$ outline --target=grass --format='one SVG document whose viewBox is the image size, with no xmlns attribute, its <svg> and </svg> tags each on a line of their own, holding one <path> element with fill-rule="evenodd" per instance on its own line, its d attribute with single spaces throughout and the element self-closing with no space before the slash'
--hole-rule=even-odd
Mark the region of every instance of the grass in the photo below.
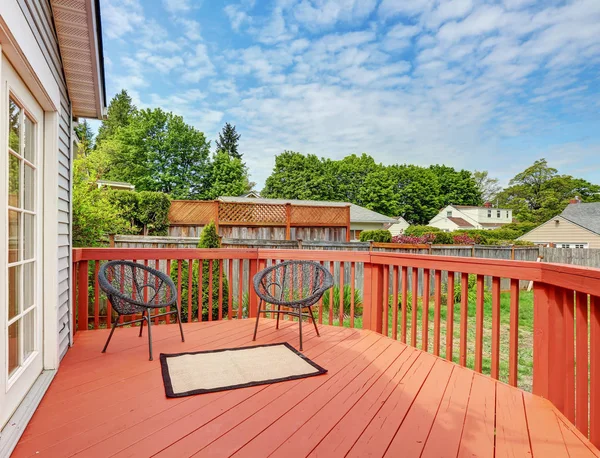
<svg viewBox="0 0 600 458">
<path fill-rule="evenodd" d="M 531 392 L 532 384 L 533 358 L 533 292 L 520 291 L 519 300 L 519 332 L 518 355 L 518 387 Z M 510 293 L 501 293 L 500 302 L 500 346 L 499 379 L 508 383 L 508 355 L 509 347 Z M 491 299 L 487 296 L 484 302 L 484 313 L 482 367 L 483 373 L 489 375 L 491 371 L 491 331 L 492 309 Z M 474 368 L 475 332 L 475 300 L 469 300 L 468 309 L 467 332 L 467 367 Z M 460 314 L 461 304 L 457 302 L 454 309 L 453 342 L 452 361 L 459 363 L 460 322 Z M 440 339 L 440 357 L 446 358 L 446 343 L 447 335 L 446 328 L 447 310 L 444 303 L 441 308 Z M 430 300 L 429 313 L 428 351 L 433 353 L 433 300 Z M 422 304 L 420 299 L 417 314 L 417 348 L 422 348 L 422 334 L 421 330 L 422 316 Z M 410 343 L 412 326 L 412 312 L 409 308 L 407 312 L 407 339 Z M 402 319 L 402 312 L 398 310 L 398 339 L 401 339 Z M 390 307 L 388 321 L 388 335 L 392 336 L 392 310 Z M 362 317 L 355 317 L 354 328 L 362 328 Z M 343 325 L 350 328 L 350 317 L 345 317 Z M 334 317 L 334 325 L 339 325 L 339 319 Z M 323 321 L 327 325 L 327 316 L 324 312 Z"/>
</svg>

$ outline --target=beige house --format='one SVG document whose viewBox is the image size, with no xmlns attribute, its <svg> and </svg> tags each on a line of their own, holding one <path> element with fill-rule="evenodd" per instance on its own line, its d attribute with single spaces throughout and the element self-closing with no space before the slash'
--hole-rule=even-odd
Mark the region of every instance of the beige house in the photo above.
<svg viewBox="0 0 600 458">
<path fill-rule="evenodd" d="M 389 230 L 392 236 L 402 235 L 404 232 L 410 225 L 403 217 L 399 216 L 400 217 L 394 218 L 396 222 L 384 225 L 384 229 Z"/>
<path fill-rule="evenodd" d="M 492 207 L 490 203 L 482 206 L 449 205 L 443 208 L 427 225 L 438 228 L 446 232 L 462 229 L 495 229 L 507 224 L 512 223 L 512 210 Z"/>
<path fill-rule="evenodd" d="M 580 203 L 576 201 L 572 201 L 562 213 L 520 237 L 519 240 L 532 242 L 537 245 L 554 247 L 559 248 L 600 248 L 600 203 Z"/>
</svg>

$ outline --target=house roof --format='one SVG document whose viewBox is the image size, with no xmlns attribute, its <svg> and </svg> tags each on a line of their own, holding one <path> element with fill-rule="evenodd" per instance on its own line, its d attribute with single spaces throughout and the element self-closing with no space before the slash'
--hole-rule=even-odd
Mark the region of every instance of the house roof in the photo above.
<svg viewBox="0 0 600 458">
<path fill-rule="evenodd" d="M 473 209 L 494 210 L 501 210 L 506 211 L 504 210 L 509 210 L 511 209 L 494 207 L 477 206 L 461 205 L 457 205 L 449 204 L 453 207 L 457 209 Z"/>
<path fill-rule="evenodd" d="M 103 50 L 100 9 L 100 0 L 51 0 L 52 10 L 65 77 L 69 94 L 72 104 L 73 116 L 100 119 L 105 115 L 106 99 Z"/>
<path fill-rule="evenodd" d="M 296 205 L 302 205 L 343 207 L 350 206 L 350 218 L 351 222 L 372 223 L 395 223 L 399 220 L 378 213 L 357 205 L 345 202 L 316 201 L 310 200 L 284 199 L 254 198 L 228 196 L 220 196 L 218 200 L 229 202 L 239 202 L 244 203 L 249 202 L 254 203 L 277 204 L 284 204 L 288 203 Z"/>
<path fill-rule="evenodd" d="M 594 203 L 585 203 L 569 204 L 561 214 L 561 216 L 567 220 L 593 232 L 600 235 L 600 202 L 596 202 Z"/>
<path fill-rule="evenodd" d="M 452 221 L 452 222 L 460 227 L 467 228 L 473 228 L 474 226 L 463 218 L 455 217 L 448 217 L 448 220 Z"/>
</svg>

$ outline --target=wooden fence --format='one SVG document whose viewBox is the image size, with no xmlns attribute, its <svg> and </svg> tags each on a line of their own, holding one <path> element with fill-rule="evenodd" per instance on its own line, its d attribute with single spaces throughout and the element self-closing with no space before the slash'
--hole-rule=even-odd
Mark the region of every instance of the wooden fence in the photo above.
<svg viewBox="0 0 600 458">
<path fill-rule="evenodd" d="M 546 262 L 575 265 L 589 267 L 600 268 L 600 249 L 559 248 L 550 248 L 540 247 L 540 254 Z"/>
<path fill-rule="evenodd" d="M 317 305 L 319 323 L 339 326 L 360 327 L 385 335 L 513 385 L 521 385 L 520 371 L 524 354 L 532 359 L 532 392 L 550 400 L 580 432 L 599 447 L 600 440 L 600 270 L 574 266 L 509 260 L 411 254 L 375 251 L 357 251 L 238 249 L 144 249 L 84 248 L 73 250 L 73 320 L 79 330 L 109 326 L 117 318 L 99 290 L 97 276 L 100 262 L 116 259 L 131 259 L 152 266 L 177 266 L 178 306 L 186 312 L 187 321 L 203 320 L 200 310 L 207 306 L 207 319 L 240 319 L 257 317 L 258 298 L 251 288 L 250 278 L 268 265 L 286 260 L 312 260 L 320 262 L 333 273 L 335 264 L 339 266 L 338 272 L 350 271 L 350 284 L 344 275 L 336 275 L 334 280 L 338 290 L 350 289 L 350 295 L 335 296 L 331 288 Z M 182 295 L 183 290 L 193 291 L 192 268 L 185 277 L 181 275 L 183 262 L 197 269 L 198 283 L 202 284 L 203 261 L 218 265 L 219 295 L 208 294 L 208 300 L 202 299 L 202 293 Z M 533 330 L 529 339 L 523 338 L 520 309 L 522 295 L 518 286 L 521 280 L 533 281 Z M 420 294 L 417 280 L 422 277 L 433 294 Z M 155 317 L 154 324 L 167 325 L 171 319 Z M 501 293 L 502 279 L 509 280 L 509 292 Z M 485 278 L 491 278 L 491 293 L 485 289 Z M 363 265 L 362 275 L 358 277 L 358 263 Z M 471 277 L 477 278 L 474 285 L 469 281 Z M 454 294 L 460 284 L 460 295 Z"/>
<path fill-rule="evenodd" d="M 307 240 L 336 241 L 349 241 L 350 233 L 350 205 L 316 206 L 289 204 L 272 204 L 247 202 L 199 201 L 186 201 L 176 200 L 171 202 L 169 214 L 169 235 L 177 237 L 198 237 L 203 227 L 211 221 L 214 221 L 221 236 L 231 238 L 273 240 L 295 240 L 299 238 Z"/>
</svg>

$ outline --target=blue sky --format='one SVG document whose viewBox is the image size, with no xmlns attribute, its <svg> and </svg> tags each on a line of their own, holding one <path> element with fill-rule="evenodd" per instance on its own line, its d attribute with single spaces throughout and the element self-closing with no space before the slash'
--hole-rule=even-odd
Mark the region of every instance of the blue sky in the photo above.
<svg viewBox="0 0 600 458">
<path fill-rule="evenodd" d="M 161 107 L 184 116 L 185 120 L 204 132 L 213 143 L 224 122 L 234 123 L 241 134 L 240 148 L 259 190 L 271 171 L 275 155 L 286 149 L 333 158 L 366 151 L 382 163 L 445 164 L 460 168 L 486 170 L 504 182 L 542 156 L 561 171 L 600 182 L 600 0 L 301 0 L 194 1 L 190 0 L 101 0 L 103 23 L 108 97 L 125 87 L 139 107 Z"/>
</svg>

